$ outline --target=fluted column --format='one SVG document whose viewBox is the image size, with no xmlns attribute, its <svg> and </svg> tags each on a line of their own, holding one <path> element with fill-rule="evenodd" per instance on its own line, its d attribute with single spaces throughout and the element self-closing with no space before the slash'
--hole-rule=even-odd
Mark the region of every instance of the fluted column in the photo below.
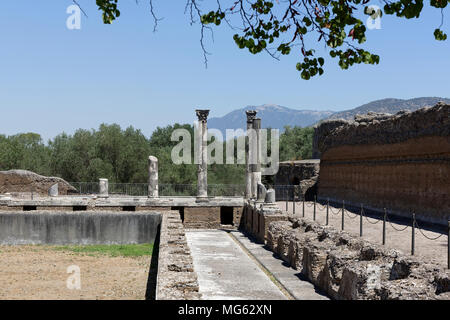
<svg viewBox="0 0 450 320">
<path fill-rule="evenodd" d="M 199 147 L 198 154 L 199 158 L 198 171 L 198 185 L 197 196 L 200 198 L 205 198 L 208 196 L 207 191 L 208 184 L 207 183 L 207 140 L 208 136 L 207 127 L 207 118 L 209 114 L 209 110 L 196 110 L 197 117 L 199 122 L 198 131 L 199 138 L 198 149 Z"/>
<path fill-rule="evenodd" d="M 158 160 L 157 158 L 153 156 L 149 156 L 148 161 L 149 180 L 148 181 L 148 197 L 151 198 L 157 198 L 159 197 L 158 172 Z"/>
<path fill-rule="evenodd" d="M 252 193 L 252 198 L 257 198 L 258 196 L 258 184 L 262 182 L 261 175 L 261 138 L 260 134 L 261 126 L 261 119 L 259 118 L 255 118 L 253 122 L 253 129 L 255 130 L 256 138 L 256 146 L 254 150 L 256 149 L 256 154 L 255 158 L 256 162 L 252 167 L 252 185 L 251 189 Z"/>
<path fill-rule="evenodd" d="M 254 148 L 251 144 L 254 139 L 252 139 L 253 122 L 255 118 L 257 111 L 253 110 L 246 111 L 247 119 L 247 127 L 246 150 L 246 181 L 245 198 L 248 199 L 252 198 L 252 167 L 251 160 L 254 156 L 253 152 Z"/>
</svg>

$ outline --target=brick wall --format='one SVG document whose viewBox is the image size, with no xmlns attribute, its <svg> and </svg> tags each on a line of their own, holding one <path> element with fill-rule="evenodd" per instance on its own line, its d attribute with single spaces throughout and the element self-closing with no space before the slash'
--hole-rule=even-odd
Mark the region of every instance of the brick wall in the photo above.
<svg viewBox="0 0 450 320">
<path fill-rule="evenodd" d="M 340 122 L 341 126 L 330 131 L 315 130 L 321 135 L 318 139 L 321 155 L 321 166 L 318 185 L 318 198 L 341 201 L 358 206 L 362 203 L 366 207 L 381 211 L 385 208 L 401 216 L 410 217 L 413 211 L 422 220 L 446 225 L 450 217 L 450 105 L 438 105 L 432 108 L 421 109 L 415 112 L 398 114 L 378 121 L 376 117 L 360 119 L 360 122 Z"/>
</svg>

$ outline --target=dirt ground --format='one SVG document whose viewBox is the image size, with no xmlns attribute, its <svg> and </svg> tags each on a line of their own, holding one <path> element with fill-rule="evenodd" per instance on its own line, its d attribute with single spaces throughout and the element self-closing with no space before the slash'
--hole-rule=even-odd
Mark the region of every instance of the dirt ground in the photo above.
<svg viewBox="0 0 450 320">
<path fill-rule="evenodd" d="M 78 253 L 56 250 L 50 246 L 30 246 L 0 246 L 0 299 L 9 300 L 23 299 L 28 300 L 100 300 L 145 299 L 151 259 L 151 256 L 131 257 L 112 257 L 98 254 Z M 67 268 L 73 265 L 79 266 L 80 270 L 81 289 L 68 289 L 66 282 L 73 274 L 67 272 Z"/>
<path fill-rule="evenodd" d="M 445 268 L 447 267 L 447 260 L 448 254 L 447 243 L 448 239 L 447 235 L 426 230 L 421 231 L 429 238 L 441 237 L 436 240 L 428 240 L 420 231 L 415 229 L 415 255 L 425 258 Z M 386 227 L 386 247 L 396 249 L 406 254 L 411 254 L 412 228 L 401 224 L 387 222 Z M 367 218 L 363 217 L 363 238 L 375 243 L 382 244 L 382 232 L 383 224 L 381 219 Z M 360 216 L 346 211 L 344 218 L 344 230 L 355 235 L 359 236 L 360 228 Z M 329 224 L 339 230 L 341 230 L 342 220 L 342 215 L 339 208 L 333 208 L 329 212 Z M 326 208 L 317 206 L 316 209 L 316 221 L 323 225 L 326 225 Z M 313 202 L 305 202 L 305 217 L 313 220 Z M 296 215 L 302 216 L 302 201 L 296 203 L 295 211 Z M 286 202 L 278 202 L 279 209 L 286 211 Z M 291 201 L 288 204 L 288 212 L 293 214 L 293 205 Z"/>
</svg>

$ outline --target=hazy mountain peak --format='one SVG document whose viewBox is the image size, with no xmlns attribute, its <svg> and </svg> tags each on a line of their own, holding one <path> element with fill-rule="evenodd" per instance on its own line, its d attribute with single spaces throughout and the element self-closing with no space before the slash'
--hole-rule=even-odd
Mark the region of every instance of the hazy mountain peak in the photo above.
<svg viewBox="0 0 450 320">
<path fill-rule="evenodd" d="M 279 129 L 283 131 L 285 126 L 300 126 L 302 127 L 311 126 L 322 120 L 335 119 L 340 119 L 353 120 L 357 114 L 366 114 L 370 112 L 394 114 L 401 110 L 406 110 L 413 111 L 426 106 L 434 106 L 437 102 L 442 101 L 450 104 L 450 99 L 437 97 L 418 97 L 420 98 L 406 99 L 386 98 L 370 102 L 355 108 L 337 112 L 329 111 L 307 110 L 292 109 L 287 107 L 269 103 L 257 106 L 250 105 L 240 109 L 235 110 L 222 117 L 213 117 L 208 120 L 208 127 L 221 130 L 225 134 L 225 129 L 246 129 L 246 110 L 257 110 L 257 117 L 261 118 L 263 128 L 268 128 Z"/>
<path fill-rule="evenodd" d="M 414 111 L 418 109 L 422 108 L 426 106 L 434 106 L 437 102 L 442 101 L 446 103 L 450 103 L 450 99 L 446 98 L 438 97 L 417 97 L 419 98 L 405 99 L 387 98 L 373 101 L 360 106 L 356 108 L 337 112 L 331 115 L 328 119 L 340 119 L 353 120 L 357 114 L 367 114 L 368 112 L 387 113 L 394 114 L 402 110 Z"/>
<path fill-rule="evenodd" d="M 264 105 L 254 106 L 250 105 L 240 109 L 235 110 L 222 117 L 214 117 L 208 120 L 208 127 L 221 130 L 223 133 L 227 129 L 246 129 L 246 116 L 245 111 L 250 110 L 257 110 L 257 117 L 262 118 L 262 128 L 271 128 L 283 130 L 285 125 L 294 126 L 301 126 L 303 127 L 312 125 L 318 121 L 333 114 L 332 110 L 330 111 L 297 110 L 274 104 L 262 104 Z"/>
</svg>

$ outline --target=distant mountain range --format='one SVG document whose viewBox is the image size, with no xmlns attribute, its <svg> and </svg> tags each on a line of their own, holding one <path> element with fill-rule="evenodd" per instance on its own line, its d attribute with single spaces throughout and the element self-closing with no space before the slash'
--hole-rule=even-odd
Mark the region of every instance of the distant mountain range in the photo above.
<svg viewBox="0 0 450 320">
<path fill-rule="evenodd" d="M 257 117 L 262 119 L 262 127 L 284 130 L 284 126 L 299 126 L 304 127 L 309 126 L 325 118 L 328 118 L 335 113 L 331 111 L 297 110 L 277 105 L 266 104 L 261 106 L 249 106 L 231 112 L 222 117 L 212 118 L 208 119 L 208 127 L 211 128 L 218 129 L 224 133 L 226 129 L 246 129 L 246 110 L 257 110 Z"/>
<path fill-rule="evenodd" d="M 446 98 L 434 97 L 422 97 L 405 100 L 399 99 L 389 98 L 375 101 L 368 103 L 356 108 L 338 112 L 334 113 L 326 119 L 340 119 L 352 120 L 356 114 L 367 114 L 369 111 L 381 113 L 387 113 L 394 114 L 401 110 L 405 110 L 414 111 L 423 107 L 428 106 L 434 106 L 437 102 L 442 101 L 450 104 L 450 99 Z"/>
<path fill-rule="evenodd" d="M 342 118 L 340 119 L 352 120 L 356 114 L 365 114 L 369 112 L 388 113 L 394 114 L 401 110 L 406 110 L 413 111 L 426 106 L 433 106 L 439 101 L 443 101 L 450 104 L 450 98 L 430 97 L 423 97 L 405 100 L 391 98 L 374 101 L 355 108 L 337 112 L 331 111 L 297 110 L 278 105 L 268 104 L 260 106 L 248 106 L 231 112 L 222 117 L 213 117 L 208 120 L 208 127 L 220 130 L 224 135 L 226 129 L 246 129 L 246 121 L 245 110 L 257 110 L 257 117 L 262 118 L 262 128 L 270 128 L 284 130 L 284 126 L 299 126 L 304 127 L 311 126 L 322 120 Z"/>
</svg>

